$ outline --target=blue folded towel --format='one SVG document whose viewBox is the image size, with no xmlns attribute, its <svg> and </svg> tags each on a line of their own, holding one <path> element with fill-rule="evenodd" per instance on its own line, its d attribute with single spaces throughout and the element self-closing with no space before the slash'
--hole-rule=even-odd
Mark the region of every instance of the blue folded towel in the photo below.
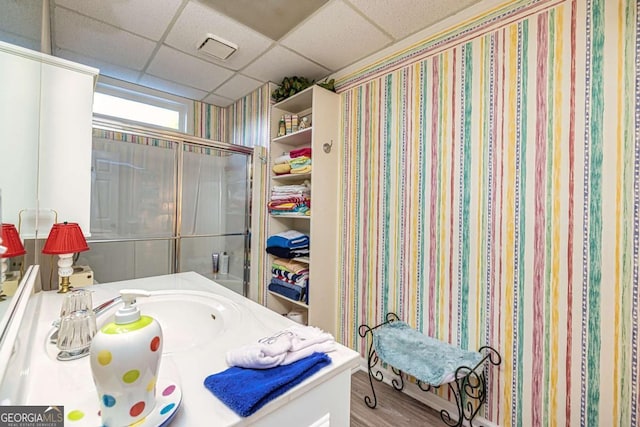
<svg viewBox="0 0 640 427">
<path fill-rule="evenodd" d="M 208 376 L 204 382 L 205 387 L 209 390 L 219 399 L 239 415 L 245 417 L 250 415 L 275 398 L 281 395 L 332 362 L 329 356 L 324 353 L 313 353 L 312 355 L 288 365 L 282 365 L 268 369 L 249 369 L 237 367 L 232 367 L 224 371 Z"/>
<path fill-rule="evenodd" d="M 293 230 L 287 230 L 287 231 L 275 234 L 270 236 L 267 240 L 267 246 L 289 248 L 293 249 L 294 248 L 309 247 L 309 237 L 303 233 Z"/>
</svg>

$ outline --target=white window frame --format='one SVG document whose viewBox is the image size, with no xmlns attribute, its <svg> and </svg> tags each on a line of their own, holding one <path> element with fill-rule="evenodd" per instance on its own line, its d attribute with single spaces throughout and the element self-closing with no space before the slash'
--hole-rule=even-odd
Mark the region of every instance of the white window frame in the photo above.
<svg viewBox="0 0 640 427">
<path fill-rule="evenodd" d="M 179 129 L 165 127 L 150 123 L 132 120 L 125 117 L 107 115 L 94 112 L 94 117 L 101 118 L 114 119 L 124 123 L 174 131 L 185 133 L 191 133 L 192 122 L 191 118 L 193 113 L 193 101 L 173 95 L 148 88 L 123 82 L 105 78 L 101 76 L 100 79 L 96 85 L 95 92 L 154 106 L 165 109 L 178 112 L 179 116 Z"/>
</svg>

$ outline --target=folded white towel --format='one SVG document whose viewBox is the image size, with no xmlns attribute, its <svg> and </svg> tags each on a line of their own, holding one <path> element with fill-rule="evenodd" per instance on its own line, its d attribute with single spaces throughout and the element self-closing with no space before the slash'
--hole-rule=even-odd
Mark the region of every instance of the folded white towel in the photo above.
<svg viewBox="0 0 640 427">
<path fill-rule="evenodd" d="M 291 334 L 285 333 L 280 333 L 273 336 L 262 339 L 257 343 L 247 345 L 231 350 L 226 353 L 226 361 L 229 366 L 236 366 L 245 368 L 260 369 L 265 369 L 277 366 L 283 362 L 286 355 L 291 346 Z"/>
<path fill-rule="evenodd" d="M 297 351 L 313 345 L 329 341 L 334 341 L 334 337 L 330 333 L 326 332 L 319 328 L 311 326 L 298 325 L 288 328 L 284 331 L 292 332 L 293 336 L 291 338 L 291 347 L 289 351 Z"/>
<path fill-rule="evenodd" d="M 306 357 L 311 356 L 314 352 L 327 353 L 336 350 L 336 345 L 335 341 L 331 340 L 332 341 L 325 341 L 320 343 L 312 344 L 295 351 L 288 351 L 286 354 L 284 360 L 280 363 L 283 365 L 287 365 Z"/>
<path fill-rule="evenodd" d="M 274 159 L 274 164 L 279 164 L 288 163 L 288 162 L 293 159 L 290 157 L 290 153 L 286 153 Z"/>
<path fill-rule="evenodd" d="M 244 368 L 259 369 L 266 369 L 278 366 L 284 361 L 287 352 L 274 356 L 268 356 L 256 346 L 248 346 L 232 350 L 226 353 L 226 361 L 228 366 L 235 366 Z"/>
<path fill-rule="evenodd" d="M 311 326 L 297 325 L 281 331 L 271 336 L 260 339 L 257 343 L 246 345 L 226 352 L 226 359 L 227 365 L 255 369 L 266 369 L 281 365 L 286 365 L 309 356 L 315 352 L 327 353 L 335 350 L 336 344 L 333 336 L 319 328 Z"/>
</svg>

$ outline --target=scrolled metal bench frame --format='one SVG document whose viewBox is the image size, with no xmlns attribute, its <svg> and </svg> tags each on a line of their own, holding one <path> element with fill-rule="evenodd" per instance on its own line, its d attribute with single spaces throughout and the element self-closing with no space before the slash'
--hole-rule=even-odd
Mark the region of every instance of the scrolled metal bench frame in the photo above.
<svg viewBox="0 0 640 427">
<path fill-rule="evenodd" d="M 501 356 L 496 350 L 489 346 L 483 346 L 477 351 L 485 356 L 474 367 L 462 366 L 458 367 L 455 372 L 455 380 L 447 383 L 456 400 L 458 416 L 456 421 L 445 408 L 440 411 L 440 417 L 445 424 L 451 427 L 461 427 L 465 420 L 469 422 L 468 426 L 473 427 L 473 421 L 486 399 L 486 392 L 485 361 L 497 367 L 501 362 Z M 367 356 L 368 375 L 373 397 L 365 396 L 364 399 L 367 406 L 373 409 L 377 406 L 377 399 L 373 383 L 374 379 L 379 382 L 383 381 L 384 377 L 380 368 L 373 370 L 380 360 L 374 347 L 373 330 L 392 322 L 401 320 L 396 314 L 389 312 L 385 317 L 385 321 L 373 327 L 364 324 L 359 326 L 359 335 L 364 338 L 370 335 Z M 396 390 L 400 391 L 404 388 L 403 371 L 389 364 L 393 372 L 399 378 L 393 378 L 391 384 Z M 416 384 L 421 390 L 426 392 L 432 389 L 441 387 L 428 384 L 416 377 Z"/>
</svg>

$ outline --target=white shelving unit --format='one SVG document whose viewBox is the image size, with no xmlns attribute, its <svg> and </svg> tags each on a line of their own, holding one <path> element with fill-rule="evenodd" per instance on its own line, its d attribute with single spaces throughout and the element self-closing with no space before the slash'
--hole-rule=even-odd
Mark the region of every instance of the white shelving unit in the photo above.
<svg viewBox="0 0 640 427">
<path fill-rule="evenodd" d="M 271 172 L 270 186 L 294 184 L 311 181 L 311 215 L 295 215 L 285 214 L 269 215 L 267 236 L 293 228 L 310 236 L 310 256 L 293 259 L 309 265 L 310 276 L 308 290 L 308 304 L 290 299 L 274 292 L 267 291 L 267 306 L 274 311 L 284 314 L 292 310 L 303 312 L 304 321 L 308 324 L 316 326 L 335 335 L 337 328 L 338 289 L 337 276 L 338 207 L 339 179 L 338 175 L 340 147 L 339 134 L 339 95 L 315 85 L 274 105 L 271 110 L 271 121 L 272 137 L 270 145 L 270 170 L 275 159 L 296 148 L 312 147 L 311 173 L 278 175 Z M 296 114 L 300 117 L 310 116 L 311 126 L 302 130 L 282 136 L 277 136 L 279 119 L 286 114 Z M 267 283 L 263 284 L 267 288 L 271 272 L 271 262 L 267 262 Z M 325 144 L 329 146 L 329 150 L 322 149 Z M 273 260 L 273 256 L 269 255 L 269 261 Z"/>
</svg>

